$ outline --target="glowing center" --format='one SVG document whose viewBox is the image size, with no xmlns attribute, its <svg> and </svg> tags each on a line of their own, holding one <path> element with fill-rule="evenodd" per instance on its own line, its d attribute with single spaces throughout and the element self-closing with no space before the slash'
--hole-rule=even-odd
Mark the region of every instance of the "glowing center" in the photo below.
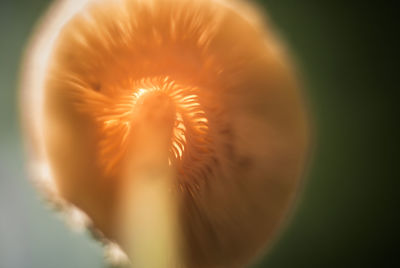
<svg viewBox="0 0 400 268">
<path fill-rule="evenodd" d="M 170 149 L 170 154 L 169 161 L 170 165 L 176 164 L 184 158 L 188 140 L 187 133 L 190 132 L 192 143 L 200 136 L 205 136 L 208 132 L 208 122 L 206 115 L 201 106 L 199 98 L 196 92 L 197 88 L 186 87 L 179 85 L 167 77 L 163 79 L 158 78 L 139 81 L 132 87 L 137 88 L 133 94 L 126 90 L 121 90 L 117 96 L 110 96 L 103 95 L 104 100 L 100 102 L 89 101 L 80 105 L 80 110 L 90 112 L 99 126 L 99 164 L 104 170 L 105 174 L 112 175 L 116 174 L 123 159 L 127 152 L 129 137 L 135 126 L 132 118 L 135 114 L 138 101 L 147 94 L 155 91 L 164 93 L 172 101 L 175 108 L 175 118 Z"/>
</svg>

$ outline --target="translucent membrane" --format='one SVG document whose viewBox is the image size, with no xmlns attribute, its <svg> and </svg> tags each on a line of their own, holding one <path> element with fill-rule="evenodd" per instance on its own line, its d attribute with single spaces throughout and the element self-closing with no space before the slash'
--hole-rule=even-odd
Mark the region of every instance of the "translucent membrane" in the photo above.
<svg viewBox="0 0 400 268">
<path fill-rule="evenodd" d="M 234 267 L 246 265 L 273 241 L 293 205 L 307 159 L 308 143 L 308 125 L 299 85 L 285 50 L 267 23 L 262 20 L 255 7 L 241 1 L 215 0 L 120 0 L 74 1 L 56 1 L 34 33 L 26 55 L 22 79 L 22 111 L 33 177 L 48 199 L 80 226 L 88 226 L 98 238 L 107 244 L 108 259 L 118 262 L 130 258 L 134 265 L 166 267 Z M 156 249 L 157 258 L 148 252 Z"/>
</svg>

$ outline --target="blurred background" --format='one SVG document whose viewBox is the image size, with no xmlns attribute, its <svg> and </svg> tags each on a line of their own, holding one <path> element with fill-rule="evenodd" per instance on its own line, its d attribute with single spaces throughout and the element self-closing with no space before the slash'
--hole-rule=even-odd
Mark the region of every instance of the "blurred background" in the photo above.
<svg viewBox="0 0 400 268">
<path fill-rule="evenodd" d="M 255 267 L 283 268 L 297 267 L 400 267 L 399 208 L 395 200 L 399 192 L 397 165 L 393 156 L 399 152 L 395 145 L 398 141 L 393 125 L 400 122 L 392 110 L 397 100 L 394 95 L 398 88 L 394 81 L 398 72 L 398 62 L 394 61 L 395 44 L 391 40 L 400 32 L 395 27 L 395 9 L 391 2 L 322 1 L 266 0 L 257 2 L 269 15 L 296 60 L 305 85 L 305 92 L 309 99 L 315 123 L 316 145 L 313 162 L 308 175 L 303 192 L 292 220 L 272 249 L 259 262 Z M 21 140 L 17 99 L 18 78 L 24 49 L 35 24 L 51 2 L 47 0 L 0 0 L 0 268 L 87 268 L 104 267 L 101 247 L 86 234 L 75 233 L 68 229 L 63 221 L 45 205 L 29 181 L 25 166 L 25 157 Z"/>
</svg>

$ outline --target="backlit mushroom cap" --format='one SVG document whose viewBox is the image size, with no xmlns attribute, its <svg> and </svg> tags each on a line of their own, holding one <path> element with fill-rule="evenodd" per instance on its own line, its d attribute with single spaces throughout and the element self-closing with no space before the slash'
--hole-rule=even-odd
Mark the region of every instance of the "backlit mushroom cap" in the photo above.
<svg viewBox="0 0 400 268">
<path fill-rule="evenodd" d="M 127 189 L 143 173 L 170 174 L 171 181 L 166 188 L 176 202 L 176 218 L 183 261 L 187 267 L 233 267 L 245 265 L 273 239 L 291 207 L 298 189 L 307 153 L 307 127 L 303 103 L 296 78 L 282 46 L 269 27 L 262 22 L 254 8 L 240 2 L 224 0 L 161 0 L 77 1 L 59 1 L 50 11 L 34 36 L 27 58 L 23 81 L 22 106 L 35 175 L 39 185 L 47 192 L 49 199 L 64 209 L 74 206 L 83 212 L 91 226 L 106 238 L 119 244 L 124 249 L 128 247 L 121 233 L 121 213 Z"/>
</svg>

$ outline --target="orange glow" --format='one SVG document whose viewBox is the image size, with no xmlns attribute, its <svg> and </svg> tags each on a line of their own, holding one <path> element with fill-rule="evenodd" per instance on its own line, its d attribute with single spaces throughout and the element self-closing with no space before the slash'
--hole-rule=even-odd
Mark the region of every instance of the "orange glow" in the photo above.
<svg viewBox="0 0 400 268">
<path fill-rule="evenodd" d="M 171 98 L 176 107 L 176 113 L 170 149 L 170 154 L 169 163 L 175 164 L 184 157 L 185 147 L 187 143 L 186 132 L 188 128 L 192 130 L 194 136 L 198 136 L 197 140 L 201 140 L 208 135 L 208 121 L 205 113 L 202 109 L 198 96 L 193 93 L 201 89 L 183 87 L 167 77 L 162 79 L 160 78 L 147 79 L 143 80 L 137 85 L 131 85 L 137 88 L 131 91 L 121 90 L 111 97 L 91 92 L 87 92 L 88 90 L 81 91 L 82 96 L 77 95 L 76 98 L 82 100 L 77 105 L 77 109 L 92 116 L 98 125 L 100 135 L 99 146 L 99 166 L 101 166 L 106 174 L 111 175 L 115 174 L 119 169 L 121 162 L 127 151 L 127 145 L 131 132 L 135 127 L 135 108 L 140 98 L 151 92 L 162 92 Z"/>
<path fill-rule="evenodd" d="M 102 241 L 109 239 L 109 258 L 119 262 L 126 257 L 121 251 L 129 247 L 124 236 L 134 240 L 135 247 L 147 242 L 151 250 L 158 233 L 166 239 L 157 244 L 160 250 L 182 242 L 183 251 L 176 256 L 186 267 L 243 267 L 274 239 L 292 204 L 307 160 L 308 132 L 307 118 L 294 68 L 269 23 L 264 21 L 255 7 L 242 0 L 59 0 L 52 8 L 35 34 L 27 54 L 22 84 L 24 122 L 32 155 L 32 167 L 40 188 L 80 226 L 85 225 L 101 232 Z M 154 257 L 150 249 L 144 257 L 145 261 Z M 119 217 L 126 212 L 128 218 L 126 222 Z M 131 222 L 139 224 L 130 231 Z"/>
</svg>

